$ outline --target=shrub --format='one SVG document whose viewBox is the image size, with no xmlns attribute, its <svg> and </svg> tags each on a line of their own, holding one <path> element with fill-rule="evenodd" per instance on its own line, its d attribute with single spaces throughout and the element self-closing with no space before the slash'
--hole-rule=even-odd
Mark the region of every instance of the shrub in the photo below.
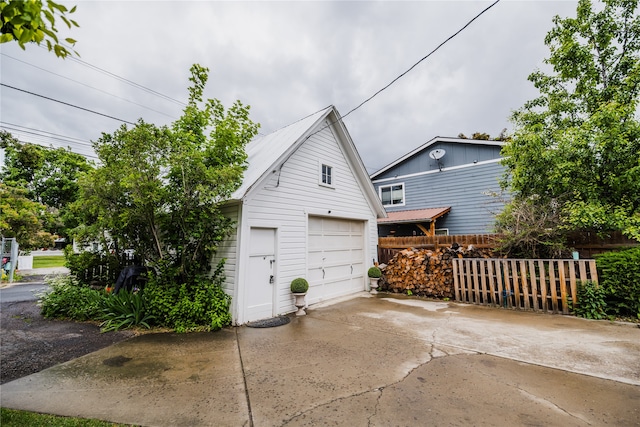
<svg viewBox="0 0 640 427">
<path fill-rule="evenodd" d="M 304 293 L 308 291 L 309 285 L 306 279 L 302 278 L 295 278 L 291 283 L 290 288 L 292 293 Z"/>
<path fill-rule="evenodd" d="M 614 252 L 610 252 L 596 255 L 600 285 L 604 288 L 605 296 L 609 310 L 613 314 L 624 316 L 631 316 L 640 318 L 640 247 L 635 247 L 630 249 Z"/>
<path fill-rule="evenodd" d="M 119 266 L 117 258 L 110 256 L 105 257 L 95 252 L 85 251 L 78 253 L 74 253 L 71 244 L 65 248 L 65 266 L 69 268 L 70 272 L 80 283 L 89 284 L 93 281 L 110 281 L 107 273 L 119 270 Z M 97 272 L 103 272 L 103 277 L 100 277 Z"/>
<path fill-rule="evenodd" d="M 589 319 L 602 319 L 606 317 L 605 309 L 607 305 L 605 299 L 605 292 L 603 287 L 591 281 L 587 281 L 578 283 L 577 294 L 577 302 L 570 301 L 571 307 L 573 311 L 577 316 Z"/>
<path fill-rule="evenodd" d="M 376 266 L 373 266 L 368 269 L 368 277 L 373 278 L 380 278 L 382 275 L 381 269 Z"/>
<path fill-rule="evenodd" d="M 112 331 L 129 328 L 135 326 L 142 326 L 150 329 L 151 322 L 156 318 L 149 312 L 149 305 L 143 292 L 136 291 L 132 292 L 123 289 L 114 295 L 108 295 L 104 300 L 103 314 L 98 318 L 103 321 L 101 328 L 103 332 Z"/>
<path fill-rule="evenodd" d="M 104 291 L 98 291 L 82 285 L 73 276 L 59 276 L 45 280 L 52 289 L 39 295 L 39 305 L 41 309 L 41 314 L 46 318 L 64 318 L 81 321 L 95 319 L 102 314 L 102 310 L 104 306 L 104 300 L 107 296 Z"/>
<path fill-rule="evenodd" d="M 179 332 L 185 332 L 199 330 L 207 331 L 219 329 L 231 323 L 231 315 L 229 310 L 231 297 L 224 292 L 221 285 L 224 278 L 222 274 L 222 264 L 220 264 L 212 278 L 202 277 L 195 279 L 194 283 L 163 283 L 156 277 L 151 278 L 143 290 L 148 306 L 148 312 L 154 314 L 154 324 L 171 328 Z"/>
</svg>

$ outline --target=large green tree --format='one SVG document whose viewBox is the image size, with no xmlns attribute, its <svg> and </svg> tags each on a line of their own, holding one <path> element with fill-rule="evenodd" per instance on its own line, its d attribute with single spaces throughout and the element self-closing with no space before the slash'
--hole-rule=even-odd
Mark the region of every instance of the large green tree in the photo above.
<svg viewBox="0 0 640 427">
<path fill-rule="evenodd" d="M 558 235 L 581 230 L 590 230 L 605 234 L 617 230 L 640 241 L 640 125 L 637 114 L 638 98 L 640 90 L 640 23 L 637 0 L 604 0 L 595 6 L 588 0 L 579 0 L 575 17 L 554 17 L 554 28 L 546 35 L 545 44 L 550 48 L 550 57 L 545 61 L 550 67 L 549 71 L 536 70 L 528 78 L 540 92 L 540 96 L 528 102 L 513 114 L 514 133 L 503 149 L 506 172 L 502 185 L 514 195 L 512 201 L 500 218 L 501 231 L 514 230 L 515 218 L 510 215 L 526 206 L 529 212 L 539 212 L 541 216 L 557 218 L 556 229 Z"/>
<path fill-rule="evenodd" d="M 5 165 L 0 170 L 0 180 L 8 186 L 19 188 L 25 190 L 24 195 L 31 200 L 47 207 L 52 219 L 44 225 L 48 232 L 68 238 L 69 230 L 78 226 L 78 220 L 71 209 L 71 204 L 76 201 L 79 196 L 78 177 L 93 168 L 84 156 L 70 151 L 70 149 L 47 147 L 34 144 L 20 142 L 9 133 L 5 131 L 0 131 L 0 148 L 5 149 Z"/>
<path fill-rule="evenodd" d="M 0 0 L 0 43 L 15 41 L 24 50 L 27 43 L 34 43 L 38 44 L 45 43 L 49 51 L 53 50 L 56 56 L 64 58 L 71 53 L 66 47 L 60 44 L 56 24 L 58 19 L 64 22 L 69 29 L 79 25 L 68 16 L 77 11 L 75 6 L 70 10 L 65 6 L 51 0 Z M 71 38 L 65 38 L 66 42 L 73 45 L 76 41 Z"/>
<path fill-rule="evenodd" d="M 78 205 L 83 207 L 93 233 L 104 237 L 104 242 L 117 252 L 131 248 L 158 271 L 169 276 L 166 281 L 188 282 L 208 272 L 213 254 L 219 243 L 229 232 L 232 223 L 221 213 L 221 206 L 241 183 L 246 164 L 245 145 L 256 135 L 259 126 L 249 119 L 249 108 L 238 101 L 227 111 L 217 99 L 203 100 L 203 92 L 208 76 L 208 70 L 195 64 L 191 70 L 189 100 L 181 117 L 170 127 L 158 127 L 140 120 L 132 129 L 124 125 L 112 134 L 105 134 L 93 145 L 100 160 L 100 166 L 88 174 L 82 182 L 83 196 Z"/>
<path fill-rule="evenodd" d="M 0 181 L 0 235 L 9 238 L 15 237 L 20 245 L 20 248 L 25 250 L 43 247 L 47 248 L 52 246 L 54 242 L 53 236 L 45 230 L 47 222 L 51 221 L 51 216 L 48 211 L 46 206 L 33 201 L 26 197 L 26 190 L 8 186 Z"/>
</svg>

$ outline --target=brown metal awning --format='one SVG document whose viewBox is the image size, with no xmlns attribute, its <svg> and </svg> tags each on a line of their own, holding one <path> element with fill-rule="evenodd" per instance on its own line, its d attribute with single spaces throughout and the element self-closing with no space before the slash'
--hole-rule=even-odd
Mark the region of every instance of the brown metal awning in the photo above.
<svg viewBox="0 0 640 427">
<path fill-rule="evenodd" d="M 451 210 L 451 207 L 441 207 L 439 208 L 432 208 L 417 210 L 409 210 L 403 211 L 387 212 L 388 216 L 387 218 L 379 218 L 377 223 L 412 223 L 431 222 L 447 213 Z"/>
<path fill-rule="evenodd" d="M 387 212 L 388 216 L 387 218 L 378 218 L 378 224 L 414 224 L 428 235 L 435 235 L 435 225 L 436 219 L 448 213 L 451 209 L 451 207 L 441 207 L 439 208 L 431 208 L 416 210 L 411 210 Z M 430 223 L 429 229 L 421 225 L 424 223 Z"/>
</svg>

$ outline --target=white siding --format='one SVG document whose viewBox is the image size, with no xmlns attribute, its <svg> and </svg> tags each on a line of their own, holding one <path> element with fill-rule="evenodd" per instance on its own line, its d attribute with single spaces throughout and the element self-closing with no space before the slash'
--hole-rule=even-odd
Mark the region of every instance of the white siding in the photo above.
<svg viewBox="0 0 640 427">
<path fill-rule="evenodd" d="M 235 298 L 237 278 L 238 252 L 238 225 L 240 205 L 236 203 L 225 206 L 222 210 L 223 214 L 233 220 L 235 224 L 232 234 L 224 241 L 220 245 L 212 261 L 212 269 L 216 268 L 219 261 L 225 259 L 224 271 L 226 278 L 223 287 L 226 293 Z"/>
<path fill-rule="evenodd" d="M 297 277 L 305 277 L 307 272 L 307 227 L 309 215 L 325 215 L 331 217 L 358 219 L 365 221 L 365 236 L 369 246 L 365 248 L 365 262 L 369 264 L 376 255 L 377 235 L 376 215 L 368 203 L 333 133 L 328 127 L 311 137 L 289 158 L 281 169 L 278 184 L 278 172 L 274 172 L 259 188 L 254 188 L 245 200 L 243 207 L 243 221 L 247 221 L 246 226 L 259 226 L 274 227 L 278 229 L 277 251 L 278 255 L 276 276 L 278 313 L 285 313 L 295 310 L 289 287 L 291 280 Z M 334 189 L 318 185 L 319 161 L 333 167 Z M 365 279 L 362 280 L 362 290 L 366 289 Z"/>
</svg>

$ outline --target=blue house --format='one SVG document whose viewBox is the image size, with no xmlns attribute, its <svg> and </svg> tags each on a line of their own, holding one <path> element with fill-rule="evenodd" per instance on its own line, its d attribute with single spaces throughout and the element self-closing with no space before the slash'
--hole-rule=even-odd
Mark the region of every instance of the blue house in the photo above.
<svg viewBox="0 0 640 427">
<path fill-rule="evenodd" d="M 500 152 L 503 145 L 502 141 L 468 139 L 444 137 L 436 137 L 369 176 L 389 216 L 378 220 L 378 236 L 405 236 L 447 234 L 449 235 L 492 233 L 495 214 L 502 210 L 503 203 L 491 194 L 500 192 L 499 180 L 504 169 L 500 162 Z"/>
</svg>

